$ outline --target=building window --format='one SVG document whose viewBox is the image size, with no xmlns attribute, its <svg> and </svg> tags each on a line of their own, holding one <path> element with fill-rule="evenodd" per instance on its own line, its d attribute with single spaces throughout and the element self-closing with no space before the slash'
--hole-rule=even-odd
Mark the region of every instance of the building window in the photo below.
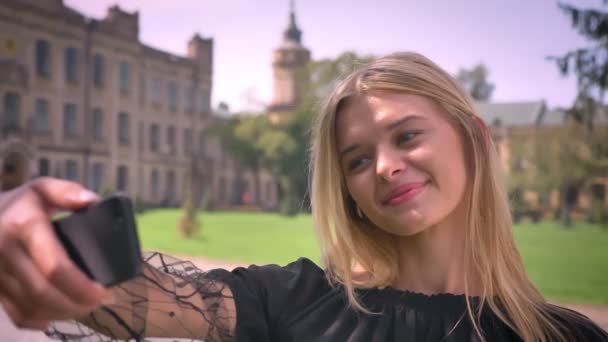
<svg viewBox="0 0 608 342">
<path fill-rule="evenodd" d="M 2 120 L 2 124 L 4 128 L 18 128 L 20 119 L 20 97 L 17 93 L 9 92 L 4 95 L 4 114 Z"/>
<path fill-rule="evenodd" d="M 99 54 L 95 54 L 93 57 L 93 82 L 96 87 L 103 87 L 104 83 L 104 73 L 105 63 L 104 58 L 103 56 Z"/>
<path fill-rule="evenodd" d="M 167 129 L 167 144 L 169 149 L 171 153 L 174 153 L 175 151 L 175 133 L 176 131 L 174 126 L 168 126 Z"/>
<path fill-rule="evenodd" d="M 174 112 L 177 111 L 178 105 L 178 91 L 177 86 L 175 82 L 169 82 L 168 87 L 168 99 L 169 107 L 170 111 Z"/>
<path fill-rule="evenodd" d="M 193 140 L 192 134 L 192 130 L 190 129 L 185 129 L 184 132 L 184 155 L 189 156 L 192 154 Z"/>
<path fill-rule="evenodd" d="M 160 137 L 159 126 L 156 124 L 152 124 L 150 125 L 149 136 L 150 134 L 149 141 L 149 145 L 150 151 L 154 152 L 158 152 L 160 143 Z"/>
<path fill-rule="evenodd" d="M 102 110 L 98 108 L 97 108 L 93 110 L 93 126 L 92 131 L 93 139 L 100 141 L 103 140 L 104 115 Z"/>
<path fill-rule="evenodd" d="M 95 192 L 100 192 L 103 183 L 104 173 L 104 167 L 102 163 L 94 163 L 92 166 L 91 173 L 90 178 L 91 176 L 90 185 L 91 189 Z"/>
<path fill-rule="evenodd" d="M 151 195 L 153 200 L 157 199 L 159 188 L 159 183 L 158 185 L 159 179 L 159 175 L 158 170 L 154 169 L 151 173 L 150 185 Z"/>
<path fill-rule="evenodd" d="M 184 98 L 185 102 L 184 105 L 184 109 L 185 111 L 190 113 L 194 111 L 194 88 L 188 86 L 184 92 Z"/>
<path fill-rule="evenodd" d="M 169 170 L 166 175 L 166 196 L 165 200 L 168 204 L 174 202 L 176 198 L 176 180 L 175 173 L 173 170 Z"/>
<path fill-rule="evenodd" d="M 199 152 L 202 157 L 206 156 L 206 132 L 204 131 L 200 131 L 199 136 Z"/>
<path fill-rule="evenodd" d="M 74 137 L 78 136 L 78 126 L 76 109 L 76 105 L 68 103 L 64 105 L 64 120 L 63 124 L 64 134 L 65 137 Z"/>
<path fill-rule="evenodd" d="M 266 199 L 267 201 L 271 201 L 273 198 L 274 183 L 270 181 L 266 183 Z"/>
<path fill-rule="evenodd" d="M 128 63 L 124 62 L 120 62 L 119 65 L 119 85 L 118 83 L 120 93 L 125 94 L 129 93 L 130 85 L 130 67 Z"/>
<path fill-rule="evenodd" d="M 162 104 L 162 99 L 163 95 L 162 88 L 162 83 L 160 79 L 156 78 L 150 78 L 148 81 L 148 98 L 150 99 L 150 103 L 154 105 L 158 105 Z"/>
<path fill-rule="evenodd" d="M 140 121 L 138 125 L 138 149 L 141 153 L 142 152 L 145 150 L 145 127 L 144 123 Z"/>
<path fill-rule="evenodd" d="M 66 81 L 71 82 L 78 82 L 78 51 L 75 47 L 70 47 L 65 49 L 65 75 Z"/>
<path fill-rule="evenodd" d="M 38 175 L 41 176 L 50 176 L 50 164 L 49 160 L 45 158 L 41 158 L 38 162 Z"/>
<path fill-rule="evenodd" d="M 35 110 L 33 123 L 33 127 L 34 131 L 39 132 L 50 132 L 49 113 L 49 108 L 48 101 L 41 99 L 37 99 L 35 103 Z"/>
<path fill-rule="evenodd" d="M 76 161 L 72 160 L 67 160 L 65 166 L 65 178 L 68 180 L 74 181 L 78 181 L 78 166 Z"/>
<path fill-rule="evenodd" d="M 44 77 L 50 77 L 50 48 L 49 43 L 45 40 L 40 39 L 36 41 L 35 51 L 36 57 L 35 55 L 36 61 L 36 75 Z"/>
<path fill-rule="evenodd" d="M 210 108 L 210 92 L 207 90 L 201 90 L 200 95 L 199 104 L 200 108 L 199 109 L 199 113 L 204 114 L 208 113 Z"/>
<path fill-rule="evenodd" d="M 117 180 L 116 189 L 119 191 L 123 192 L 127 192 L 128 190 L 128 170 L 126 166 L 119 166 L 117 169 Z"/>
<path fill-rule="evenodd" d="M 130 129 L 129 116 L 128 114 L 124 112 L 120 112 L 118 116 L 118 140 L 119 144 L 124 145 L 129 144 L 129 133 Z"/>
<path fill-rule="evenodd" d="M 219 183 L 219 201 L 222 202 L 226 201 L 227 198 L 226 197 L 227 193 L 226 188 L 226 182 L 224 178 L 220 178 Z"/>
</svg>

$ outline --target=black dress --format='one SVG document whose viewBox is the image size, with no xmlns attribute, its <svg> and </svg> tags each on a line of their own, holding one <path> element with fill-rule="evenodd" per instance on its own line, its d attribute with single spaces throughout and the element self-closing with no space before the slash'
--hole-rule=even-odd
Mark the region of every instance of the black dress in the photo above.
<svg viewBox="0 0 608 342">
<path fill-rule="evenodd" d="M 291 341 L 295 342 L 324 341 L 355 341 L 378 342 L 401 341 L 479 341 L 467 314 L 465 295 L 440 294 L 430 295 L 400 291 L 393 288 L 361 290 L 356 291 L 364 306 L 376 314 L 364 314 L 349 308 L 343 288 L 330 286 L 322 269 L 308 259 L 302 258 L 284 267 L 273 265 L 238 268 L 231 272 L 224 270 L 213 270 L 209 275 L 228 284 L 233 292 L 237 310 L 236 341 Z M 608 334 L 582 315 L 567 311 L 575 320 L 558 317 L 578 341 L 608 341 Z M 489 309 L 482 314 L 481 325 L 486 341 L 516 341 L 521 340 L 514 332 L 494 316 Z M 475 298 L 470 298 L 473 304 L 479 301 Z"/>
<path fill-rule="evenodd" d="M 49 337 L 65 341 L 104 341 L 125 340 L 146 341 L 146 337 L 186 337 L 193 341 L 284 342 L 315 342 L 480 341 L 466 312 L 466 299 L 463 295 L 441 294 L 431 296 L 388 288 L 382 289 L 361 289 L 356 292 L 364 306 L 375 314 L 362 313 L 350 307 L 343 287 L 330 285 L 323 270 L 308 259 L 302 258 L 286 266 L 271 265 L 237 268 L 232 271 L 220 269 L 205 272 L 189 262 L 180 260 L 158 253 L 152 253 L 144 257 L 144 271 L 136 278 L 117 287 L 115 293 L 119 299 L 115 305 L 105 306 L 78 321 L 54 322 L 46 332 Z M 608 335 L 584 316 L 569 310 L 549 306 L 573 341 L 608 341 Z M 520 341 L 519 337 L 485 306 L 479 324 L 487 342 Z M 479 300 L 471 296 L 470 301 L 474 308 L 479 306 Z"/>
</svg>

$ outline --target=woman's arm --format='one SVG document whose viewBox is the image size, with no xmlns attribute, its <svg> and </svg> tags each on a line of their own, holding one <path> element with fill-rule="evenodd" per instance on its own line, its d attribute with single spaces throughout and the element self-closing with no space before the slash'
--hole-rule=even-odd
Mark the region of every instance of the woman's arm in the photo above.
<svg viewBox="0 0 608 342">
<path fill-rule="evenodd" d="M 182 337 L 215 341 L 230 340 L 236 325 L 235 303 L 230 290 L 220 281 L 214 280 L 206 273 L 199 270 L 190 263 L 171 260 L 159 254 L 152 254 L 144 258 L 145 269 L 138 277 L 109 291 L 99 284 L 92 281 L 70 260 L 53 230 L 50 219 L 57 209 L 75 210 L 94 203 L 98 198 L 78 183 L 42 177 L 13 190 L 0 193 L 0 303 L 16 327 L 43 330 L 51 336 L 64 340 L 108 340 L 108 338 L 92 339 L 88 337 L 102 334 L 117 339 L 132 338 L 138 340 L 145 336 L 172 337 Z M 109 295 L 113 295 L 113 305 L 102 305 Z M 49 322 L 54 323 L 48 329 Z"/>
<path fill-rule="evenodd" d="M 92 335 L 101 334 L 112 339 L 140 339 L 144 337 L 165 337 L 198 339 L 206 341 L 228 341 L 233 340 L 236 323 L 236 311 L 233 297 L 229 288 L 221 282 L 207 277 L 205 273 L 198 269 L 189 262 L 180 261 L 158 253 L 145 256 L 144 272 L 135 279 L 112 289 L 115 298 L 113 304 L 102 307 L 76 322 L 56 322 L 46 334 L 52 337 L 76 340 Z"/>
</svg>

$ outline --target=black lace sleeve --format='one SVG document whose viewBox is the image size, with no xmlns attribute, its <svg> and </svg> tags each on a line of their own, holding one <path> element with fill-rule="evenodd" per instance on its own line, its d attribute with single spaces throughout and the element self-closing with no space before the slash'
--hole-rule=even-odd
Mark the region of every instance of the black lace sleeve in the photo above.
<svg viewBox="0 0 608 342">
<path fill-rule="evenodd" d="M 158 253 L 144 254 L 144 271 L 137 277 L 112 289 L 116 299 L 114 304 L 104 306 L 78 321 L 54 321 L 46 332 L 47 336 L 64 341 L 106 341 L 125 340 L 146 341 L 146 337 L 166 337 L 187 339 L 195 341 L 235 341 L 236 311 L 234 299 L 230 287 L 211 272 L 205 272 L 199 269 L 190 262 L 180 260 Z"/>
</svg>

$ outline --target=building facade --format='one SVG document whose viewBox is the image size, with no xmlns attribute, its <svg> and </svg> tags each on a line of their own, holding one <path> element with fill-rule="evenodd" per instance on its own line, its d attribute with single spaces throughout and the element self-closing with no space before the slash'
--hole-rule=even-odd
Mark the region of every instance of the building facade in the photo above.
<svg viewBox="0 0 608 342">
<path fill-rule="evenodd" d="M 117 6 L 109 8 L 103 19 L 88 18 L 65 5 L 62 0 L 5 0 L 0 3 L 0 184 L 1 190 L 9 190 L 36 176 L 51 176 L 77 181 L 98 192 L 123 191 L 142 202 L 171 206 L 179 205 L 185 188 L 191 188 L 196 198 L 212 202 L 216 206 L 229 206 L 231 197 L 234 162 L 224 154 L 218 144 L 207 132 L 213 120 L 210 99 L 212 88 L 213 40 L 194 35 L 187 45 L 187 55 L 179 56 L 153 48 L 139 41 L 139 14 L 125 12 Z"/>
</svg>

